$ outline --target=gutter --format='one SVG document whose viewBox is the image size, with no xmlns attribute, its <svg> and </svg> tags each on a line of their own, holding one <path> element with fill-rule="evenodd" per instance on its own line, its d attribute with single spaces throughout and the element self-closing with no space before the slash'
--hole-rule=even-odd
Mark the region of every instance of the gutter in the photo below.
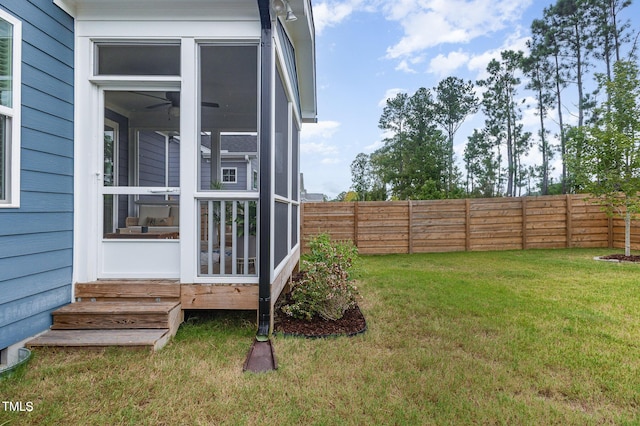
<svg viewBox="0 0 640 426">
<path fill-rule="evenodd" d="M 260 186 L 259 203 L 260 207 L 259 270 L 258 330 L 257 335 L 257 340 L 267 340 L 270 334 L 271 318 L 271 285 L 270 281 L 271 275 L 271 242 L 270 238 L 271 210 L 272 197 L 271 192 L 272 169 L 271 164 L 271 147 L 272 85 L 273 74 L 272 35 L 270 0 L 257 0 L 260 15 L 261 31 L 260 56 L 261 60 L 260 103 L 260 161 Z"/>
</svg>

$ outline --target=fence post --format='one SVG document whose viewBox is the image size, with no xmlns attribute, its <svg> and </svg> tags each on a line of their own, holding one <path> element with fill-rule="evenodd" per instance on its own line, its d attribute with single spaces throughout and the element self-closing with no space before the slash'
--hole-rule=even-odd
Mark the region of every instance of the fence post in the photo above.
<svg viewBox="0 0 640 426">
<path fill-rule="evenodd" d="M 411 254 L 413 253 L 413 231 L 412 233 L 413 225 L 413 217 L 412 200 L 408 200 L 408 253 Z"/>
<path fill-rule="evenodd" d="M 354 219 L 354 230 L 353 232 L 354 244 L 357 248 L 358 246 L 358 231 L 359 211 L 359 202 L 355 200 L 354 205 L 353 215 Z"/>
<path fill-rule="evenodd" d="M 471 220 L 471 216 L 470 207 L 471 201 L 468 197 L 465 201 L 465 251 L 471 251 L 471 226 L 470 222 Z"/>
<path fill-rule="evenodd" d="M 572 199 L 571 194 L 566 194 L 566 247 L 571 249 L 572 245 L 572 233 L 573 229 L 572 218 L 573 213 L 572 212 Z"/>
<path fill-rule="evenodd" d="M 525 197 L 521 197 L 522 219 L 522 250 L 526 250 L 528 245 L 527 236 L 527 202 Z"/>
</svg>

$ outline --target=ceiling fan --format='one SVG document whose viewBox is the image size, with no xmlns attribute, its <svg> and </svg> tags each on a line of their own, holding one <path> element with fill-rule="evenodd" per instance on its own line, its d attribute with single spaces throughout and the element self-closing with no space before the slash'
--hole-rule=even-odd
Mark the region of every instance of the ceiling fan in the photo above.
<svg viewBox="0 0 640 426">
<path fill-rule="evenodd" d="M 147 109 L 154 109 L 167 106 L 171 109 L 172 108 L 180 108 L 180 92 L 174 91 L 170 91 L 165 93 L 165 97 L 156 96 L 141 92 L 136 92 L 142 95 L 157 99 L 164 101 L 163 102 L 152 105 L 144 107 Z M 215 108 L 219 108 L 219 104 L 214 102 L 201 101 L 201 106 Z"/>
</svg>

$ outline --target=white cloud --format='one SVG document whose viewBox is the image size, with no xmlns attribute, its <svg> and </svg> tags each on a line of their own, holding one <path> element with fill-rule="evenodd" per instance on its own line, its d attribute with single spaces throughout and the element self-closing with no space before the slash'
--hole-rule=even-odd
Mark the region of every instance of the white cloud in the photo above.
<svg viewBox="0 0 640 426">
<path fill-rule="evenodd" d="M 455 70 L 466 64 L 469 60 L 469 55 L 461 50 L 450 52 L 447 56 L 440 54 L 431 60 L 430 62 L 428 71 L 441 77 L 452 75 Z"/>
<path fill-rule="evenodd" d="M 325 143 L 312 143 L 306 142 L 308 143 L 301 143 L 300 147 L 303 154 L 315 154 L 328 155 L 335 154 L 339 151 L 335 146 L 329 145 Z"/>
<path fill-rule="evenodd" d="M 476 79 L 483 79 L 487 77 L 486 68 L 489 63 L 492 59 L 500 60 L 502 51 L 509 50 L 517 51 L 520 50 L 526 52 L 526 42 L 529 37 L 522 37 L 518 31 L 513 34 L 500 46 L 472 56 L 468 59 L 467 68 L 471 71 L 476 73 Z"/>
<path fill-rule="evenodd" d="M 363 0 L 358 0 L 334 1 L 324 1 L 313 5 L 314 25 L 317 34 L 321 34 L 325 28 L 335 26 L 343 22 L 353 13 L 363 7 Z"/>
<path fill-rule="evenodd" d="M 478 37 L 503 29 L 516 20 L 520 18 L 525 9 L 531 4 L 532 0 L 400 0 L 392 2 L 386 2 L 383 8 L 388 20 L 397 21 L 402 27 L 404 35 L 397 43 L 387 49 L 387 59 L 405 59 L 421 53 L 426 49 L 446 43 L 467 43 Z"/>
<path fill-rule="evenodd" d="M 337 132 L 341 124 L 340 122 L 326 120 L 328 121 L 320 121 L 316 123 L 303 123 L 301 137 L 303 141 L 308 140 L 314 140 L 320 138 L 331 138 L 333 134 Z"/>
<path fill-rule="evenodd" d="M 532 4 L 533 0 L 396 0 L 392 1 L 374 0 L 324 0 L 313 5 L 316 33 L 321 34 L 326 28 L 336 26 L 348 20 L 350 16 L 358 12 L 381 12 L 387 20 L 397 22 L 401 27 L 403 35 L 395 44 L 387 48 L 386 58 L 399 61 L 395 70 L 416 74 L 416 65 L 424 61 L 425 50 L 446 44 L 466 44 L 477 38 L 505 29 L 520 19 L 525 10 Z M 430 61 L 428 72 L 445 76 L 472 59 L 468 54 L 459 50 L 445 54 L 440 54 Z M 524 50 L 523 37 L 518 36 L 518 49 Z M 474 70 L 474 64 L 469 62 L 469 69 Z M 483 69 L 487 63 L 478 58 L 477 62 L 483 62 Z M 515 41 L 511 40 L 511 44 L 516 45 Z"/>
<path fill-rule="evenodd" d="M 398 63 L 398 64 L 395 69 L 397 71 L 403 71 L 407 73 L 416 73 L 416 70 L 411 67 L 408 60 L 403 60 Z"/>
<path fill-rule="evenodd" d="M 448 22 L 439 14 L 428 11 L 419 11 L 408 17 L 404 18 L 401 22 L 404 32 L 404 36 L 396 45 L 392 46 L 387 49 L 387 58 L 394 59 L 409 57 L 426 49 L 444 43 L 463 43 L 469 41 L 471 37 L 463 28 L 455 28 L 452 23 Z"/>
<path fill-rule="evenodd" d="M 302 154 L 322 157 L 326 160 L 326 157 L 336 157 L 340 152 L 339 148 L 335 145 L 331 143 L 331 140 L 340 127 L 340 123 L 336 121 L 321 121 L 314 124 L 307 123 L 303 124 L 300 148 Z"/>
</svg>

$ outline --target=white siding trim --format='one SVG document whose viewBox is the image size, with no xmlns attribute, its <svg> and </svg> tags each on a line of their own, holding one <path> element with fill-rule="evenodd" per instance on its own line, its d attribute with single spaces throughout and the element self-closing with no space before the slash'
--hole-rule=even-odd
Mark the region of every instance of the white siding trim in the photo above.
<svg viewBox="0 0 640 426">
<path fill-rule="evenodd" d="M 12 43 L 12 108 L 0 107 L 0 114 L 5 115 L 10 121 L 10 126 L 8 126 L 8 137 L 7 152 L 5 154 L 9 156 L 7 163 L 9 167 L 8 182 L 6 186 L 6 201 L 0 201 L 0 208 L 19 208 L 20 206 L 21 144 L 21 108 L 22 110 L 21 91 L 22 49 L 22 25 L 21 21 L 3 10 L 0 10 L 0 18 L 7 22 L 13 26 Z"/>
</svg>

